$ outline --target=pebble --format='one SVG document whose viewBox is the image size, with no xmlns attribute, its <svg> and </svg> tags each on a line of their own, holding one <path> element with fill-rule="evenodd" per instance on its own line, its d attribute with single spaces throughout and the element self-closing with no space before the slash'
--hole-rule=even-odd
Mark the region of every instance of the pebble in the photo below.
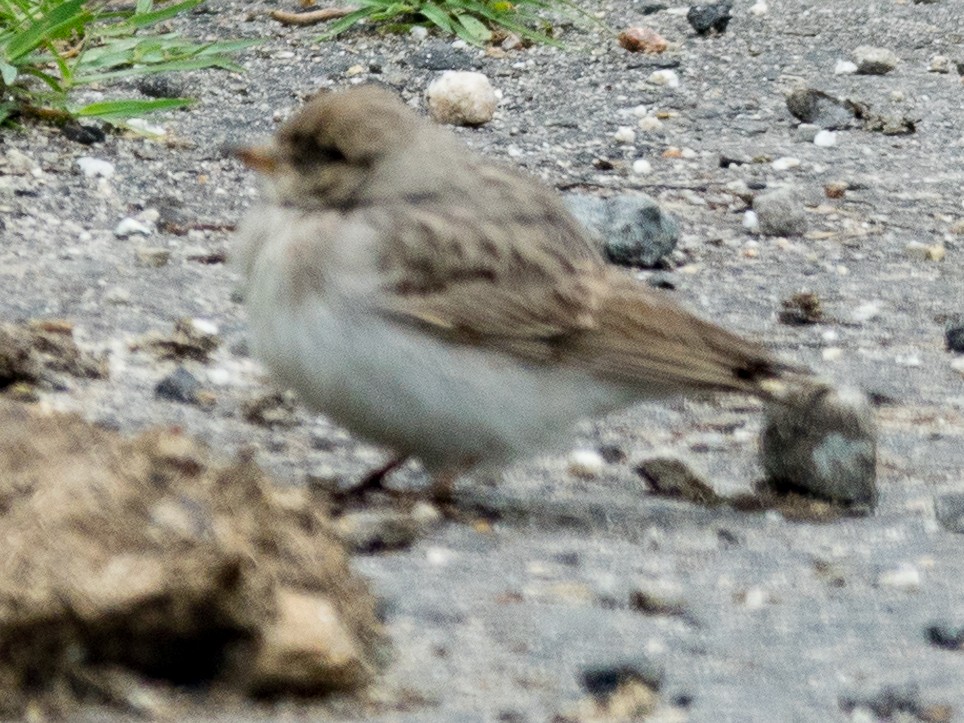
<svg viewBox="0 0 964 723">
<path fill-rule="evenodd" d="M 714 490 L 682 460 L 673 456 L 658 456 L 644 460 L 636 467 L 636 471 L 654 494 L 710 506 L 718 504 L 721 500 Z"/>
<path fill-rule="evenodd" d="M 833 72 L 836 75 L 847 75 L 856 74 L 858 70 L 858 66 L 852 61 L 840 59 L 836 63 Z"/>
<path fill-rule="evenodd" d="M 113 176 L 115 172 L 115 166 L 108 161 L 87 156 L 85 156 L 77 159 L 76 164 L 84 175 L 89 178 L 94 178 L 98 177 L 105 178 L 109 178 Z"/>
<path fill-rule="evenodd" d="M 760 0 L 750 7 L 750 13 L 756 16 L 762 16 L 768 13 L 769 8 L 766 2 Z"/>
<path fill-rule="evenodd" d="M 907 243 L 905 247 L 905 252 L 908 257 L 920 261 L 941 261 L 945 258 L 946 252 L 945 248 L 941 243 L 933 244 L 927 244 L 915 240 Z"/>
<path fill-rule="evenodd" d="M 883 306 L 881 301 L 874 300 L 860 303 L 849 314 L 849 320 L 853 323 L 862 324 L 877 318 L 880 314 Z"/>
<path fill-rule="evenodd" d="M 877 434 L 873 411 L 865 395 L 858 390 L 850 388 L 835 388 L 820 382 L 787 389 L 780 400 L 766 404 L 760 447 L 760 462 L 767 475 L 766 484 L 777 491 L 800 490 L 833 501 L 874 505 L 877 497 L 876 482 Z"/>
<path fill-rule="evenodd" d="M 946 74 L 951 72 L 952 65 L 950 59 L 946 56 L 937 54 L 933 56 L 930 60 L 928 67 L 928 72 Z"/>
<path fill-rule="evenodd" d="M 815 146 L 826 148 L 836 145 L 837 139 L 837 135 L 833 131 L 825 130 L 820 130 L 813 139 L 813 142 Z"/>
<path fill-rule="evenodd" d="M 742 225 L 747 231 L 753 233 L 759 232 L 760 224 L 758 214 L 752 210 L 746 210 L 743 216 Z"/>
<path fill-rule="evenodd" d="M 957 533 L 964 533 L 964 493 L 958 492 L 945 494 L 934 499 L 934 511 L 937 519 L 943 527 L 949 531 Z"/>
<path fill-rule="evenodd" d="M 782 157 L 777 159 L 776 159 L 771 163 L 771 167 L 777 171 L 783 171 L 792 169 L 800 166 L 801 162 L 798 158 L 792 157 Z"/>
<path fill-rule="evenodd" d="M 137 250 L 137 259 L 142 265 L 154 268 L 159 268 L 168 264 L 172 253 L 169 249 L 161 247 L 142 247 Z"/>
<path fill-rule="evenodd" d="M 856 106 L 850 102 L 841 100 L 822 91 L 806 87 L 796 89 L 787 96 L 786 101 L 787 109 L 794 117 L 803 122 L 813 124 L 829 130 L 837 130 L 852 127 L 855 123 L 855 113 Z"/>
<path fill-rule="evenodd" d="M 584 194 L 573 193 L 564 197 L 570 211 L 597 236 L 597 241 L 611 262 L 631 266 L 652 267 L 675 249 L 679 236 L 679 225 L 673 217 L 663 212 L 658 203 L 650 197 L 637 194 L 624 194 L 607 198 Z"/>
<path fill-rule="evenodd" d="M 105 302 L 117 305 L 124 305 L 129 303 L 131 298 L 131 294 L 129 290 L 124 287 L 118 286 L 114 286 L 107 290 L 104 295 L 104 300 Z"/>
<path fill-rule="evenodd" d="M 921 578 L 919 570 L 913 565 L 909 563 L 904 563 L 896 568 L 882 572 L 877 578 L 877 582 L 879 586 L 910 592 L 920 590 Z"/>
<path fill-rule="evenodd" d="M 596 478 L 602 473 L 605 468 L 605 461 L 600 453 L 594 450 L 584 449 L 572 451 L 569 455 L 568 460 L 568 472 L 574 476 L 586 479 Z"/>
<path fill-rule="evenodd" d="M 964 357 L 960 357 L 952 360 L 950 364 L 951 369 L 956 372 L 962 376 L 964 376 Z"/>
<path fill-rule="evenodd" d="M 947 321 L 945 327 L 945 338 L 946 348 L 950 351 L 958 353 L 964 353 L 964 314 L 960 315 L 956 315 Z"/>
<path fill-rule="evenodd" d="M 492 119 L 498 103 L 498 97 L 488 78 L 482 73 L 471 71 L 446 71 L 427 88 L 427 96 L 429 111 L 434 120 L 443 124 L 476 126 L 486 123 Z"/>
<path fill-rule="evenodd" d="M 664 52 L 668 47 L 667 40 L 650 28 L 644 27 L 630 27 L 620 32 L 617 39 L 620 46 L 631 52 L 640 52 L 648 54 L 658 54 Z"/>
<path fill-rule="evenodd" d="M 795 129 L 794 133 L 795 139 L 800 142 L 812 143 L 821 129 L 818 125 L 810 123 L 802 123 Z"/>
<path fill-rule="evenodd" d="M 663 86 L 673 89 L 680 87 L 680 82 L 678 74 L 674 71 L 669 69 L 662 69 L 652 72 L 646 81 L 651 84 L 659 86 Z"/>
<path fill-rule="evenodd" d="M 647 159 L 638 159 L 634 160 L 631 168 L 633 173 L 639 175 L 649 175 L 653 170 L 652 164 Z"/>
<path fill-rule="evenodd" d="M 934 645 L 938 647 L 950 650 L 959 650 L 964 649 L 964 626 L 954 624 L 946 621 L 942 621 L 933 624 L 927 627 L 925 633 L 928 640 Z"/>
<path fill-rule="evenodd" d="M 201 385 L 197 378 L 182 366 L 178 366 L 175 370 L 158 382 L 154 390 L 156 398 L 188 404 L 194 404 L 198 402 Z"/>
<path fill-rule="evenodd" d="M 118 223 L 114 230 L 114 235 L 120 238 L 126 238 L 132 235 L 138 234 L 147 236 L 152 233 L 151 228 L 142 222 L 134 218 L 126 217 Z"/>
<path fill-rule="evenodd" d="M 636 680 L 657 691 L 662 686 L 665 675 L 665 671 L 662 665 L 647 658 L 636 658 L 631 660 L 621 661 L 611 664 L 593 666 L 584 670 L 581 677 L 582 686 L 589 693 L 598 697 L 603 697 L 613 694 L 626 680 Z"/>
<path fill-rule="evenodd" d="M 649 115 L 651 116 L 644 116 L 638 121 L 637 126 L 640 130 L 647 132 L 653 132 L 662 129 L 663 123 L 659 118 Z"/>
<path fill-rule="evenodd" d="M 410 28 L 409 33 L 410 37 L 417 42 L 421 43 L 428 38 L 429 32 L 426 27 L 419 25 L 415 25 Z"/>
<path fill-rule="evenodd" d="M 630 609 L 649 615 L 683 616 L 687 614 L 687 605 L 682 586 L 677 583 L 659 579 L 636 581 L 629 595 L 629 605 Z"/>
<path fill-rule="evenodd" d="M 895 53 L 888 49 L 869 46 L 860 46 L 853 51 L 853 58 L 856 65 L 858 74 L 871 75 L 883 75 L 893 70 L 899 61 Z"/>
<path fill-rule="evenodd" d="M 712 31 L 719 33 L 725 32 L 731 19 L 732 0 L 720 0 L 713 4 L 690 6 L 686 16 L 688 21 L 697 34 L 704 35 Z"/>
<path fill-rule="evenodd" d="M 765 235 L 774 236 L 781 236 L 802 235 L 807 229 L 808 221 L 806 212 L 798 190 L 789 187 L 785 187 L 757 196 L 753 202 L 753 208 L 758 218 L 760 232 Z"/>
<path fill-rule="evenodd" d="M 616 142 L 621 144 L 630 145 L 634 144 L 636 140 L 636 135 L 634 130 L 630 127 L 622 126 L 615 132 L 613 137 Z"/>
</svg>

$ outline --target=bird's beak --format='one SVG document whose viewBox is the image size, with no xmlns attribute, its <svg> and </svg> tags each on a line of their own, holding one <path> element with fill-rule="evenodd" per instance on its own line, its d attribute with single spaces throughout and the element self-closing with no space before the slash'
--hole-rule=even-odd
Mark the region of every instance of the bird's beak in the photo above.
<svg viewBox="0 0 964 723">
<path fill-rule="evenodd" d="M 267 175 L 272 175 L 277 172 L 281 161 L 275 148 L 271 146 L 240 146 L 232 149 L 231 152 L 247 166 L 260 173 Z"/>
</svg>

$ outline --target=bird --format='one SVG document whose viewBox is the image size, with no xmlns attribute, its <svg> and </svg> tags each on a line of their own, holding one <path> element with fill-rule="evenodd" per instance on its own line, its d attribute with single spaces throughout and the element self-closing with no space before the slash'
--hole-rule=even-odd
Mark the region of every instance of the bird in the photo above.
<svg viewBox="0 0 964 723">
<path fill-rule="evenodd" d="M 568 211 L 558 192 L 523 172 L 476 155 L 451 132 L 419 114 L 392 91 L 376 84 L 319 92 L 283 123 L 269 142 L 235 148 L 235 155 L 264 178 L 263 198 L 239 223 L 233 261 L 242 279 L 251 348 L 279 384 L 294 391 L 305 404 L 361 438 L 392 450 L 399 460 L 417 457 L 432 476 L 431 494 L 440 499 L 452 494 L 454 480 L 469 471 L 494 470 L 549 448 L 581 419 L 599 417 L 643 401 L 716 392 L 747 393 L 767 400 L 780 397 L 795 369 L 762 346 L 691 312 L 667 295 L 607 262 L 585 227 Z"/>
</svg>

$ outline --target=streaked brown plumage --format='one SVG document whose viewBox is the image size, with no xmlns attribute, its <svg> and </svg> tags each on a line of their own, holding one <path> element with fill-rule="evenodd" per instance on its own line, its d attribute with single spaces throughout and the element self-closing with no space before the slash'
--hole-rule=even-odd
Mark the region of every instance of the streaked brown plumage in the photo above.
<svg viewBox="0 0 964 723">
<path fill-rule="evenodd" d="M 238 259 L 245 275 L 255 349 L 282 381 L 301 393 L 308 403 L 363 436 L 420 458 L 434 471 L 502 461 L 534 450 L 581 417 L 605 413 L 640 400 L 676 393 L 735 391 L 768 396 L 785 368 L 763 348 L 688 312 L 663 293 L 606 264 L 581 225 L 570 215 L 557 194 L 533 179 L 474 156 L 449 133 L 422 118 L 386 89 L 367 86 L 319 95 L 282 126 L 271 146 L 240 150 L 242 159 L 268 176 L 270 200 L 243 225 Z"/>
</svg>

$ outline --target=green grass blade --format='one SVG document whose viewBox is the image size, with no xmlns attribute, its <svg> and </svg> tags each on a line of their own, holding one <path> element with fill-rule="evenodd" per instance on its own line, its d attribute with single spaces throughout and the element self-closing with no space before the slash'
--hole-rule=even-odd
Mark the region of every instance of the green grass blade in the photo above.
<svg viewBox="0 0 964 723">
<path fill-rule="evenodd" d="M 94 117 L 113 122 L 127 120 L 131 118 L 158 111 L 176 109 L 186 107 L 193 103 L 192 99 L 182 98 L 174 99 L 132 100 L 107 101 L 94 103 L 78 108 L 70 108 L 71 112 L 78 117 Z"/>
<path fill-rule="evenodd" d="M 5 54 L 8 61 L 16 61 L 33 50 L 46 41 L 66 35 L 73 31 L 82 32 L 83 28 L 91 20 L 91 15 L 83 8 L 84 0 L 67 0 L 24 30 L 15 34 L 11 42 L 7 45 Z"/>
</svg>

